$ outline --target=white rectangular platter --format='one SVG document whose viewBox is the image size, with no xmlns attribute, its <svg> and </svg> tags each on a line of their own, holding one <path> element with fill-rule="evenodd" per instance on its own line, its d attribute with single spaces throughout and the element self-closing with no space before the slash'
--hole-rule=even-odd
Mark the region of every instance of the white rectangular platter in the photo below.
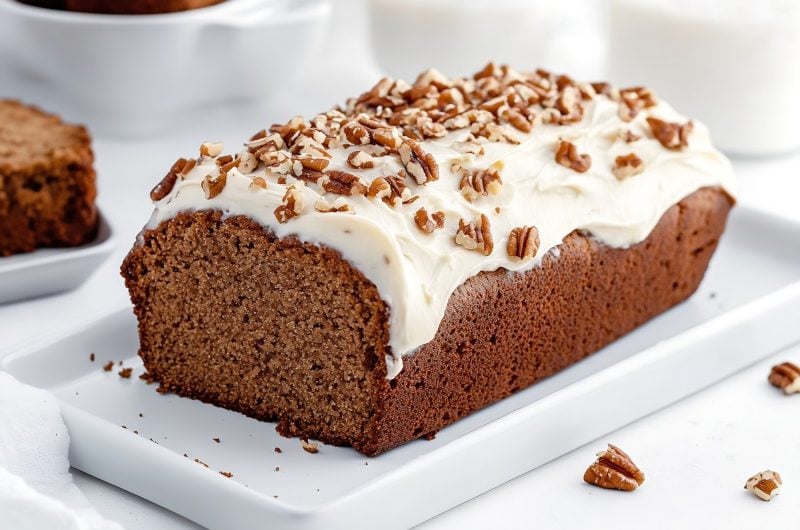
<svg viewBox="0 0 800 530">
<path fill-rule="evenodd" d="M 571 368 L 442 430 L 433 441 L 415 441 L 371 460 L 347 448 L 322 446 L 318 454 L 305 453 L 297 440 L 281 438 L 270 424 L 174 395 L 161 395 L 137 377 L 143 371 L 137 357 L 136 322 L 128 309 L 115 313 L 61 338 L 18 351 L 5 359 L 2 366 L 22 381 L 52 390 L 61 401 L 71 440 L 71 465 L 152 501 L 212 529 L 261 527 L 295 529 L 405 528 L 417 524 L 613 430 L 699 390 L 800 339 L 800 226 L 738 207 L 700 290 L 688 301 Z M 133 378 L 118 377 L 119 363 L 110 373 L 100 369 L 109 359 L 135 369 Z M 227 479 L 220 471 L 234 474 Z"/>
<path fill-rule="evenodd" d="M 97 235 L 93 241 L 82 246 L 66 248 L 43 248 L 30 253 L 20 254 L 0 258 L 0 303 L 4 303 L 62 292 L 76 288 L 81 285 L 112 252 L 115 244 L 110 226 L 103 216 L 99 213 L 99 225 Z"/>
</svg>

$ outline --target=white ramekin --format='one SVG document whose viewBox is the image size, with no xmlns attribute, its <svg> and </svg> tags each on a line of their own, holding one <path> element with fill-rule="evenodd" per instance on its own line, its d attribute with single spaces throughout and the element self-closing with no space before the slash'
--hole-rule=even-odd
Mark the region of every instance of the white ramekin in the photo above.
<svg viewBox="0 0 800 530">
<path fill-rule="evenodd" d="M 191 108 L 224 101 L 266 101 L 279 88 L 285 88 L 318 44 L 330 12 L 330 0 L 231 0 L 203 9 L 159 15 L 105 15 L 56 11 L 23 5 L 13 0 L 0 0 L 0 97 L 15 97 L 53 109 L 62 109 L 65 115 L 88 121 L 96 133 L 126 136 L 141 136 L 170 127 L 181 113 Z"/>
</svg>

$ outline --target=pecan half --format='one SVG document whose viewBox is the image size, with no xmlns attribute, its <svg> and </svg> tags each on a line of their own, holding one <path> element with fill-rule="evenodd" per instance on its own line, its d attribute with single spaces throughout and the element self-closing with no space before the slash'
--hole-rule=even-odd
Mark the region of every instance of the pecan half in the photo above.
<svg viewBox="0 0 800 530">
<path fill-rule="evenodd" d="M 615 159 L 615 164 L 612 171 L 616 177 L 620 180 L 639 174 L 644 170 L 644 163 L 635 153 L 630 153 L 623 156 L 617 156 Z"/>
<path fill-rule="evenodd" d="M 398 151 L 403 166 L 416 182 L 421 185 L 439 179 L 439 170 L 437 162 L 431 154 L 424 152 L 420 145 L 416 141 L 408 139 L 399 146 Z"/>
<path fill-rule="evenodd" d="M 371 182 L 367 192 L 367 197 L 380 199 L 390 206 L 395 207 L 410 199 L 411 193 L 401 177 L 397 176 L 388 176 L 384 177 L 377 177 Z"/>
<path fill-rule="evenodd" d="M 800 367 L 790 362 L 785 362 L 773 367 L 768 378 L 769 382 L 774 386 L 783 390 L 784 393 L 788 395 L 794 393 L 800 392 Z"/>
<path fill-rule="evenodd" d="M 166 197 L 173 189 L 179 175 L 182 175 L 188 172 L 185 168 L 188 166 L 190 170 L 195 164 L 184 158 L 179 158 L 172 166 L 168 172 L 156 186 L 150 191 L 150 197 L 152 201 L 159 201 Z"/>
<path fill-rule="evenodd" d="M 279 223 L 285 223 L 289 220 L 301 214 L 304 207 L 304 200 L 303 193 L 293 185 L 290 185 L 287 189 L 282 199 L 282 204 L 277 207 L 274 211 L 274 214 Z"/>
<path fill-rule="evenodd" d="M 227 172 L 221 172 L 216 178 L 212 178 L 211 175 L 206 175 L 201 183 L 201 186 L 205 194 L 206 199 L 212 199 L 221 193 L 224 189 L 226 184 L 227 176 Z"/>
<path fill-rule="evenodd" d="M 782 480 L 778 472 L 766 470 L 756 474 L 747 480 L 744 488 L 754 494 L 760 499 L 765 501 L 769 501 L 776 495 L 780 493 L 780 488 L 782 485 Z"/>
<path fill-rule="evenodd" d="M 690 121 L 684 124 L 669 122 L 648 116 L 647 121 L 655 138 L 666 148 L 672 150 L 680 150 L 688 146 L 688 139 L 693 129 L 693 123 Z"/>
<path fill-rule="evenodd" d="M 514 127 L 518 130 L 524 133 L 528 133 L 532 131 L 533 125 L 527 117 L 519 111 L 515 109 L 508 109 L 502 116 Z"/>
<path fill-rule="evenodd" d="M 540 242 L 538 230 L 535 226 L 523 226 L 521 227 L 513 228 L 510 233 L 507 245 L 507 252 L 510 257 L 525 261 L 532 259 L 536 254 L 538 250 Z"/>
<path fill-rule="evenodd" d="M 354 145 L 365 145 L 371 142 L 371 138 L 368 129 L 356 121 L 351 121 L 342 128 L 342 132 L 348 142 Z"/>
<path fill-rule="evenodd" d="M 616 446 L 608 443 L 608 449 L 597 454 L 598 458 L 586 471 L 583 478 L 585 482 L 602 488 L 626 491 L 633 491 L 644 482 L 645 477 L 629 456 Z"/>
<path fill-rule="evenodd" d="M 360 150 L 355 150 L 348 155 L 347 162 L 353 169 L 368 169 L 374 167 L 374 159 L 371 154 Z"/>
<path fill-rule="evenodd" d="M 328 178 L 323 181 L 322 187 L 327 192 L 342 195 L 365 195 L 367 192 L 367 188 L 356 175 L 341 171 L 330 171 L 324 174 Z"/>
<path fill-rule="evenodd" d="M 375 143 L 392 149 L 396 149 L 402 144 L 403 140 L 396 127 L 379 127 L 374 130 L 372 137 Z"/>
<path fill-rule="evenodd" d="M 490 223 L 488 218 L 485 214 L 481 214 L 479 218 L 473 222 L 467 222 L 463 219 L 459 219 L 459 227 L 455 237 L 456 244 L 460 245 L 469 250 L 475 250 L 487 256 L 490 255 L 493 249 L 493 240 L 490 229 Z"/>
<path fill-rule="evenodd" d="M 445 214 L 440 211 L 434 212 L 430 216 L 425 208 L 419 208 L 415 214 L 414 219 L 417 226 L 420 230 L 426 233 L 431 233 L 438 229 L 444 228 Z"/>
<path fill-rule="evenodd" d="M 502 188 L 502 181 L 500 173 L 497 169 L 490 168 L 475 170 L 460 170 L 462 175 L 459 186 L 461 193 L 468 201 L 472 201 L 481 196 L 495 195 L 499 194 Z"/>
<path fill-rule="evenodd" d="M 555 159 L 558 164 L 580 173 L 586 172 L 591 166 L 591 157 L 587 154 L 579 154 L 575 145 L 568 141 L 560 140 L 555 155 Z"/>
</svg>

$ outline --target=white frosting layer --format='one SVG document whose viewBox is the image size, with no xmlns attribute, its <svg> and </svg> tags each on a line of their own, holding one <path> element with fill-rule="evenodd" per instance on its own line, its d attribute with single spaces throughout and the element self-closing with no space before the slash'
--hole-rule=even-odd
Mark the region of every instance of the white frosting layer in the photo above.
<svg viewBox="0 0 800 530">
<path fill-rule="evenodd" d="M 403 357 L 434 338 L 452 292 L 474 274 L 503 268 L 518 272 L 537 266 L 545 254 L 556 247 L 574 230 L 587 230 L 606 245 L 625 248 L 646 238 L 667 209 L 701 187 L 719 185 L 733 195 L 734 185 L 730 162 L 712 147 L 706 127 L 696 122 L 686 150 L 669 151 L 654 139 L 644 118 L 651 115 L 674 123 L 687 121 L 664 102 L 642 112 L 629 124 L 618 118 L 619 104 L 601 96 L 585 103 L 585 113 L 581 122 L 562 126 L 537 124 L 529 135 L 513 131 L 522 142 L 518 145 L 481 141 L 486 153 L 478 158 L 457 153 L 451 147 L 454 140 L 463 140 L 469 131 L 453 131 L 443 138 L 421 142 L 422 147 L 437 158 L 441 177 L 422 188 L 410 183 L 411 191 L 421 197 L 413 203 L 393 209 L 382 201 L 361 196 L 345 197 L 356 213 L 320 213 L 313 209 L 323 190 L 313 184 L 306 185 L 290 177 L 284 186 L 270 176 L 267 190 L 250 186 L 252 176 L 264 175 L 263 167 L 248 175 L 234 169 L 229 172 L 225 188 L 219 195 L 207 200 L 200 185 L 205 175 L 217 175 L 219 171 L 213 159 L 204 159 L 161 200 L 156 202 L 149 229 L 185 210 L 220 209 L 227 215 L 246 215 L 281 236 L 295 235 L 304 241 L 332 247 L 373 282 L 390 310 L 390 355 L 386 358 L 388 378 L 394 378 L 402 369 Z M 456 158 L 466 168 L 484 168 L 493 163 L 502 167 L 502 191 L 496 196 L 482 196 L 470 203 L 459 194 L 458 178 L 449 167 Z M 490 256 L 464 249 L 453 241 L 461 217 L 470 222 L 483 212 L 489 217 L 495 244 Z M 534 260 L 524 262 L 510 259 L 505 248 L 510 230 L 523 225 L 537 226 L 541 242 Z M 355 171 L 346 166 L 347 153 L 360 148 L 332 149 L 333 159 L 328 169 L 342 169 L 357 174 L 366 182 L 380 175 L 396 174 L 402 167 L 396 156 L 377 157 L 374 169 Z M 560 138 L 573 142 L 580 152 L 592 157 L 591 169 L 582 174 L 555 163 L 554 152 Z M 291 183 L 303 190 L 304 213 L 281 225 L 273 213 Z M 611 171 L 616 157 L 633 152 L 645 163 L 644 172 L 620 181 Z M 430 234 L 419 231 L 412 218 L 419 207 L 446 213 L 445 227 Z M 627 144 L 618 135 L 628 129 L 642 138 Z M 326 201 L 336 204 L 337 195 L 325 194 Z"/>
</svg>

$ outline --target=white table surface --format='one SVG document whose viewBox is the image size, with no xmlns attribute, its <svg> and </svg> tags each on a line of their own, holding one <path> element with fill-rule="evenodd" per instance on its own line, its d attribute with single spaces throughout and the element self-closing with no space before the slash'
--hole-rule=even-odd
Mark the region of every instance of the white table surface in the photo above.
<svg viewBox="0 0 800 530">
<path fill-rule="evenodd" d="M 678 528 L 703 526 L 713 528 L 796 527 L 800 512 L 800 395 L 785 397 L 765 382 L 770 366 L 784 360 L 800 361 L 800 347 L 795 345 L 725 381 L 576 450 L 421 525 L 421 528 L 581 528 L 589 526 L 623 528 Z M 341 76 L 340 63 L 329 61 L 315 70 L 328 78 L 324 86 L 309 78 L 300 89 L 276 97 L 276 103 L 265 109 L 220 108 L 201 118 L 188 119 L 170 136 L 138 142 L 98 138 L 95 142 L 100 191 L 99 204 L 111 222 L 118 239 L 118 249 L 84 286 L 70 293 L 13 304 L 0 305 L 0 357 L 43 332 L 63 330 L 129 304 L 117 267 L 150 212 L 149 191 L 178 155 L 192 155 L 203 140 L 223 140 L 232 147 L 249 134 L 292 113 L 317 111 L 369 86 L 375 74 L 368 60 Z M 734 161 L 741 185 L 740 203 L 762 208 L 800 222 L 800 153 L 777 158 Z M 75 480 L 99 511 L 133 530 L 198 528 L 194 523 L 133 495 L 75 470 Z M 648 476 L 644 486 L 632 494 L 601 490 L 582 484 L 582 472 L 609 440 L 629 452 Z M 749 475 L 767 468 L 778 470 L 785 479 L 784 493 L 771 503 L 762 503 L 741 489 Z M 338 23 L 351 25 L 348 39 L 332 39 L 330 47 L 340 51 L 331 55 L 346 58 L 364 42 L 363 18 L 341 10 Z"/>
</svg>

